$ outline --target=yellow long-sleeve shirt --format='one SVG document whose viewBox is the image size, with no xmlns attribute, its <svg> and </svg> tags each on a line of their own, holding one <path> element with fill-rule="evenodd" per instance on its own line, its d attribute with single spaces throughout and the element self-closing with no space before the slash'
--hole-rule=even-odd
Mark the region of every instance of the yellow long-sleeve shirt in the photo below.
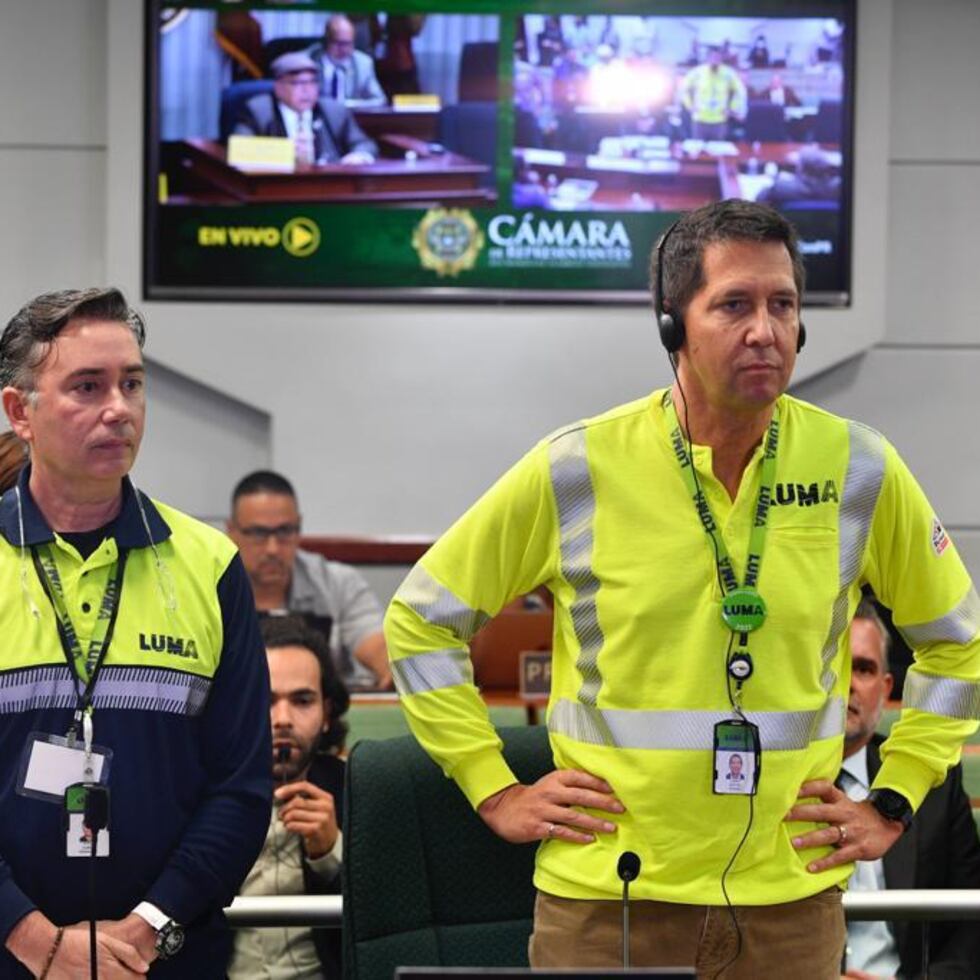
<svg viewBox="0 0 980 980">
<path fill-rule="evenodd" d="M 567 428 L 541 442 L 494 485 L 426 554 L 397 592 L 386 617 L 386 634 L 396 683 L 413 732 L 474 805 L 514 781 L 473 681 L 465 645 L 474 632 L 511 598 L 544 583 L 555 597 L 554 651 L 548 725 L 557 767 L 582 769 L 607 779 L 626 808 L 615 833 L 584 847 L 553 839 L 539 848 L 534 883 L 548 893 L 573 898 L 616 898 L 616 859 L 625 848 L 639 853 L 644 871 L 631 890 L 637 898 L 721 905 L 720 878 L 749 821 L 749 799 L 712 794 L 712 736 L 715 723 L 731 716 L 724 667 L 729 635 L 722 622 L 714 557 L 672 451 L 660 391 L 650 397 Z M 942 780 L 980 716 L 980 602 L 960 558 L 917 484 L 888 441 L 872 430 L 783 395 L 775 491 L 759 586 L 769 610 L 764 626 L 749 639 L 756 670 L 744 687 L 743 711 L 761 730 L 762 764 L 751 829 L 726 884 L 735 904 L 766 904 L 797 900 L 848 878 L 850 865 L 813 875 L 805 867 L 817 852 L 796 852 L 789 840 L 811 825 L 783 823 L 803 781 L 834 778 L 840 766 L 850 667 L 847 627 L 864 583 L 870 583 L 916 651 L 906 683 L 905 709 L 886 744 L 876 785 L 896 789 L 918 806 L 928 790 Z M 760 482 L 761 446 L 749 464 L 734 502 L 712 474 L 710 448 L 694 446 L 694 459 L 702 486 L 741 580 Z"/>
</svg>

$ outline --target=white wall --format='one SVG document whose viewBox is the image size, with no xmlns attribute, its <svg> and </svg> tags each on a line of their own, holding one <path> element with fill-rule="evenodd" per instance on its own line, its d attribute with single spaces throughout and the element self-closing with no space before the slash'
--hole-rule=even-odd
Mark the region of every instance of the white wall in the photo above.
<svg viewBox="0 0 980 980">
<path fill-rule="evenodd" d="M 436 533 L 536 438 L 561 423 L 644 393 L 668 377 L 647 311 L 636 308 L 202 304 L 147 303 L 150 358 L 158 367 L 139 478 L 153 493 L 207 517 L 223 513 L 229 488 L 240 474 L 257 465 L 273 464 L 296 480 L 309 530 L 320 532 Z M 922 10 L 916 0 L 877 0 L 860 3 L 854 305 L 849 311 L 813 311 L 798 391 L 844 414 L 865 418 L 886 432 L 911 461 L 978 576 L 980 572 L 980 524 L 973 510 L 980 464 L 965 442 L 976 413 L 977 295 L 972 282 L 973 231 L 980 223 L 980 127 L 978 121 L 980 6 L 969 0 L 939 0 Z M 7 227 L 0 253 L 0 309 L 12 312 L 24 299 L 45 288 L 109 280 L 139 297 L 142 139 L 142 4 L 128 0 L 1 0 L 0 79 L 18 93 L 0 118 L 0 203 Z"/>
</svg>

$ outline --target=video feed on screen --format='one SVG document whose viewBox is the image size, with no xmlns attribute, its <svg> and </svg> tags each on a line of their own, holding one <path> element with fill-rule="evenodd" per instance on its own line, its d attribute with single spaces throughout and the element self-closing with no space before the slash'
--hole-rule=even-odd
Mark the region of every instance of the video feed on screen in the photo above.
<svg viewBox="0 0 980 980">
<path fill-rule="evenodd" d="M 821 18 L 708 17 L 527 14 L 517 18 L 513 62 L 513 207 L 568 211 L 681 211 L 731 197 L 759 201 L 787 211 L 841 211 L 844 179 L 845 29 L 841 20 Z"/>
<path fill-rule="evenodd" d="M 497 200 L 496 172 L 499 16 L 484 15 L 365 12 L 237 8 L 159 9 L 159 69 L 156 100 L 158 125 L 158 204 L 166 206 L 269 204 L 313 202 L 402 207 L 417 202 L 487 206 Z"/>
</svg>

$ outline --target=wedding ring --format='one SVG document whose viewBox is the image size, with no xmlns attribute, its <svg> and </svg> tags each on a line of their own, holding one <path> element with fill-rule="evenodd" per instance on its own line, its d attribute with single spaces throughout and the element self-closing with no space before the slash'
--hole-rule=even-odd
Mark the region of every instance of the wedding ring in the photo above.
<svg viewBox="0 0 980 980">
<path fill-rule="evenodd" d="M 546 832 L 548 839 L 553 838 L 556 827 L 555 823 L 548 823 Z"/>
<path fill-rule="evenodd" d="M 839 848 L 845 844 L 847 840 L 847 831 L 845 825 L 835 825 L 839 835 L 837 842 L 834 846 Z"/>
</svg>

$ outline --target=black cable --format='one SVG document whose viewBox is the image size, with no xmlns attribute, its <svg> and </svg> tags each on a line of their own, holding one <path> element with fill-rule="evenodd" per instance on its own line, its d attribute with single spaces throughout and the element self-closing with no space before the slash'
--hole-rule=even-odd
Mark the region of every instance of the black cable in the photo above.
<svg viewBox="0 0 980 980">
<path fill-rule="evenodd" d="M 693 439 L 691 433 L 691 420 L 687 400 L 677 372 L 676 363 L 673 354 L 668 355 L 669 360 L 683 405 L 685 422 L 684 429 L 688 447 L 688 455 L 695 486 L 703 505 L 707 506 L 707 499 L 700 482 L 694 460 L 693 445 Z M 715 558 L 714 566 L 721 595 L 724 599 L 725 589 L 720 570 L 720 555 L 715 537 L 709 534 Z"/>
<path fill-rule="evenodd" d="M 714 975 L 714 980 L 733 964 L 741 954 L 743 942 L 740 926 L 726 886 L 727 878 L 749 836 L 754 820 L 754 792 L 749 797 L 749 814 L 742 836 L 727 863 L 720 880 L 721 889 L 736 935 L 736 949 L 734 954 Z M 703 502 L 707 503 L 694 461 L 690 414 L 686 397 L 678 375 L 674 357 L 671 353 L 669 359 L 676 383 L 683 403 L 685 420 L 685 432 L 687 439 L 689 460 L 697 491 Z M 736 632 L 730 631 L 725 657 L 726 691 L 731 708 L 741 720 L 748 724 L 748 720 L 737 703 L 732 690 L 732 676 L 729 670 Z M 716 576 L 722 597 L 726 594 L 720 570 L 720 555 L 717 542 L 714 536 L 708 535 L 714 551 Z"/>
<path fill-rule="evenodd" d="M 715 980 L 737 960 L 742 950 L 742 933 L 726 885 L 727 877 L 747 839 L 754 821 L 754 794 L 750 794 L 748 798 L 749 806 L 749 814 L 745 829 L 739 842 L 732 854 L 721 876 L 721 890 L 736 933 L 736 949 L 734 955 L 713 975 L 713 980 Z"/>
</svg>

